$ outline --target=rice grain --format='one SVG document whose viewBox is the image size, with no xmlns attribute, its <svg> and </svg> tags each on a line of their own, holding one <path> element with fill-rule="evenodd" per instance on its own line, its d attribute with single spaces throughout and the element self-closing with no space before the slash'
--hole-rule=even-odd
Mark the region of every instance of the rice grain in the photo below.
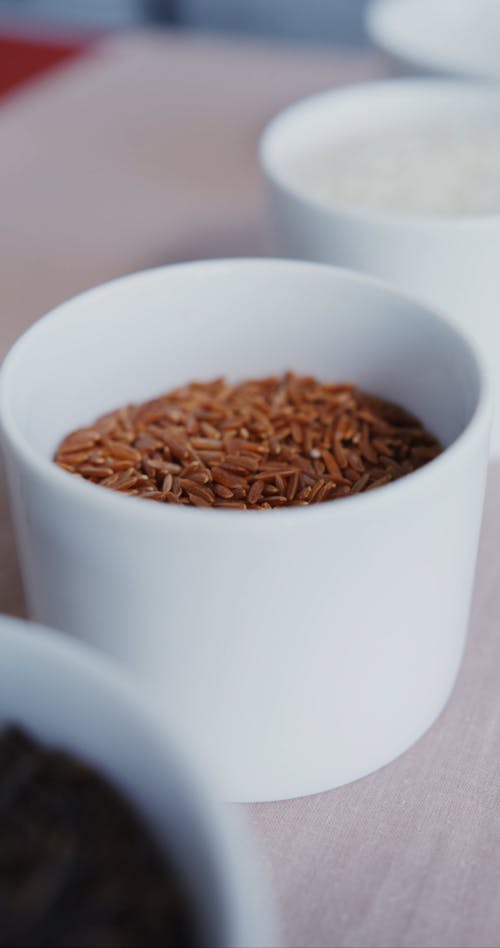
<svg viewBox="0 0 500 948">
<path fill-rule="evenodd" d="M 210 382 L 193 382 L 140 405 L 130 405 L 99 418 L 93 425 L 70 433 L 61 443 L 55 455 L 56 463 L 68 473 L 76 474 L 100 486 L 159 502 L 222 509 L 271 509 L 320 503 L 378 488 L 408 474 L 435 458 L 442 450 L 436 438 L 413 416 L 401 407 L 363 392 L 350 383 L 322 383 L 309 376 L 286 375 L 246 381 L 233 385 L 221 378 Z"/>
</svg>

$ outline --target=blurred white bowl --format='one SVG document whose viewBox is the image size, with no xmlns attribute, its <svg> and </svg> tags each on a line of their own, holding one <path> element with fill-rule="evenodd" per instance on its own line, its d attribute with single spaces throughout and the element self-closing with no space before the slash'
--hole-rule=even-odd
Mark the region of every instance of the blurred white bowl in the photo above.
<svg viewBox="0 0 500 948">
<path fill-rule="evenodd" d="M 500 455 L 500 235 L 500 214 L 468 216 L 413 215 L 339 203 L 319 198 L 312 179 L 296 169 L 323 149 L 332 152 L 336 142 L 379 135 L 381 128 L 418 127 L 466 117 L 472 122 L 500 123 L 500 88 L 493 84 L 462 80 L 401 79 L 370 83 L 325 92 L 295 103 L 270 122 L 261 139 L 260 157 L 266 185 L 272 251 L 278 255 L 325 262 L 361 271 L 384 280 L 442 310 L 474 337 L 486 358 L 498 393 L 491 453 Z"/>
<path fill-rule="evenodd" d="M 14 723 L 48 746 L 63 750 L 94 766 L 117 787 L 141 815 L 167 859 L 177 867 L 191 898 L 199 929 L 201 946 L 224 948 L 267 948 L 275 943 L 267 895 L 263 893 L 262 871 L 244 825 L 232 814 L 224 813 L 213 803 L 197 773 L 185 761 L 171 737 L 142 698 L 122 674 L 103 657 L 57 633 L 7 616 L 0 616 L 0 727 Z"/>
<path fill-rule="evenodd" d="M 368 31 L 375 42 L 396 58 L 428 72 L 496 79 L 500 78 L 500 5 L 497 0 L 375 0 L 368 9 L 366 20 Z"/>
<path fill-rule="evenodd" d="M 3 365 L 0 386 L 0 416 L 18 546 L 31 616 L 108 651 L 141 678 L 167 721 L 174 721 L 190 746 L 196 747 L 224 797 L 239 800 L 267 800 L 324 790 L 364 775 L 404 751 L 439 714 L 454 680 L 464 643 L 484 491 L 490 409 L 489 390 L 476 354 L 458 330 L 430 310 L 362 276 L 312 264 L 267 260 L 228 260 L 168 267 L 122 279 L 77 297 L 42 319 L 17 342 Z M 72 429 L 115 407 L 154 395 L 193 379 L 257 377 L 290 369 L 329 380 L 350 380 L 415 412 L 448 448 L 423 469 L 370 493 L 308 507 L 267 511 L 225 511 L 155 504 L 98 487 L 58 468 L 51 459 L 59 440 Z"/>
</svg>

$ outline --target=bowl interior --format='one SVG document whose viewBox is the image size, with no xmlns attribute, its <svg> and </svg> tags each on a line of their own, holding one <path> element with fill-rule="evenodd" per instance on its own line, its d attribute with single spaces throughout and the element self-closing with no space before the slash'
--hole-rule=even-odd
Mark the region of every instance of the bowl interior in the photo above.
<svg viewBox="0 0 500 948">
<path fill-rule="evenodd" d="M 500 120 L 500 92 L 492 85 L 461 80 L 403 79 L 377 82 L 326 92 L 303 100 L 288 108 L 273 120 L 263 134 L 261 145 L 261 155 L 264 167 L 271 175 L 306 195 L 310 189 L 314 190 L 314 158 L 320 169 L 322 153 L 328 152 L 340 143 L 360 137 L 364 140 L 372 134 L 377 138 L 386 130 L 411 130 L 420 124 L 427 127 L 446 121 L 447 125 L 458 126 L 468 121 L 476 127 L 482 123 L 497 124 Z"/>
<path fill-rule="evenodd" d="M 2 411 L 4 427 L 38 455 L 50 459 L 60 439 L 75 427 L 91 424 L 98 415 L 131 402 L 152 397 L 179 384 L 223 375 L 237 379 L 291 370 L 314 374 L 325 380 L 351 380 L 371 392 L 398 402 L 417 415 L 448 446 L 462 433 L 474 414 L 480 395 L 480 371 L 473 351 L 458 331 L 418 303 L 406 299 L 366 279 L 323 266 L 282 261 L 223 261 L 166 268 L 132 276 L 89 292 L 60 307 L 26 333 L 7 357 L 2 374 Z"/>
</svg>

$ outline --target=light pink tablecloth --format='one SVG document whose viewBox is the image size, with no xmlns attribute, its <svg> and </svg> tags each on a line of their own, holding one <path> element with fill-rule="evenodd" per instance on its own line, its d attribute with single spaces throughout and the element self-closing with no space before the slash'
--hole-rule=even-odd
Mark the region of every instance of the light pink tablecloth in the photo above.
<svg viewBox="0 0 500 948">
<path fill-rule="evenodd" d="M 260 129 L 275 111 L 295 98 L 334 84 L 384 75 L 390 67 L 381 57 L 217 40 L 136 34 L 103 43 L 89 59 L 73 64 L 6 99 L 0 109 L 0 352 L 45 309 L 84 287 L 140 267 L 187 258 L 256 253 L 262 250 L 262 206 L 255 148 Z M 469 642 L 461 674 L 448 707 L 430 732 L 399 760 L 370 777 L 336 791 L 301 800 L 246 808 L 270 865 L 283 920 L 285 945 L 317 948 L 390 948 L 497 948 L 500 944 L 500 464 L 491 467 Z M 23 613 L 23 602 L 4 493 L 0 493 L 0 612 Z"/>
</svg>

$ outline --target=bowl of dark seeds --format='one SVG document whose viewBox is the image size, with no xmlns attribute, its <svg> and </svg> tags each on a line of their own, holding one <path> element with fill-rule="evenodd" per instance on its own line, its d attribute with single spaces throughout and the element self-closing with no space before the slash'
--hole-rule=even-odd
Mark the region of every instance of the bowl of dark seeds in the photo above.
<svg viewBox="0 0 500 948">
<path fill-rule="evenodd" d="M 360 777 L 399 755 L 428 728 L 445 703 L 457 673 L 465 637 L 484 492 L 491 402 L 487 377 L 473 346 L 455 325 L 433 310 L 365 277 L 326 266 L 280 260 L 229 260 L 180 265 L 131 276 L 86 293 L 45 316 L 13 346 L 0 376 L 0 416 L 12 511 L 31 618 L 91 643 L 121 662 L 143 683 L 163 718 L 181 729 L 225 799 L 268 800 L 321 791 Z"/>
<path fill-rule="evenodd" d="M 274 941 L 268 914 L 259 899 L 257 874 L 243 829 L 219 813 L 185 767 L 153 715 L 118 673 L 85 649 L 39 627 L 6 618 L 0 621 L 0 945 L 10 948 L 66 948 L 69 944 L 86 948 L 140 948 L 199 948 L 203 946 L 268 945 Z"/>
</svg>

